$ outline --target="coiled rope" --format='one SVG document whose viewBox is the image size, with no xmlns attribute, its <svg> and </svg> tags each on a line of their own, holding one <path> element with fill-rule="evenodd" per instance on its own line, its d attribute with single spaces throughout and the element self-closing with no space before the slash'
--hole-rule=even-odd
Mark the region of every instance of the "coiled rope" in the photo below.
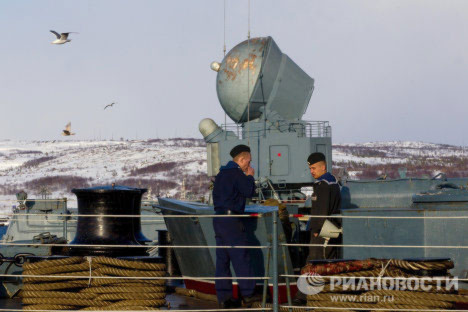
<svg viewBox="0 0 468 312">
<path fill-rule="evenodd" d="M 35 305 L 24 306 L 23 309 L 24 310 L 69 310 L 74 308 L 74 306 L 59 305 L 47 304 L 37 304 Z"/>
<path fill-rule="evenodd" d="M 116 279 L 115 277 L 166 277 L 166 268 L 164 264 L 135 261 L 104 257 L 72 257 L 50 260 L 45 260 L 35 263 L 24 263 L 23 275 L 40 275 L 36 277 L 27 277 L 23 279 L 24 286 L 19 295 L 22 299 L 23 310 L 103 310 L 154 310 L 158 307 L 165 305 L 166 289 L 164 280 L 130 279 L 132 280 Z M 76 276 L 89 276 L 89 279 L 78 280 L 70 278 Z M 104 276 L 114 277 L 94 279 L 93 277 L 106 277 Z M 62 276 L 58 279 L 49 276 Z"/>
<path fill-rule="evenodd" d="M 27 270 L 39 269 L 49 267 L 61 266 L 64 265 L 75 264 L 83 262 L 83 258 L 81 257 L 70 257 L 68 258 L 63 258 L 32 263 L 26 262 L 23 266 L 24 269 Z"/>
<path fill-rule="evenodd" d="M 383 290 L 375 290 L 366 293 L 366 296 L 383 296 L 392 297 L 390 296 L 405 298 L 425 299 L 439 301 L 455 302 L 459 302 L 468 303 L 468 296 L 451 294 L 442 294 L 421 292 L 407 291 Z"/>
<path fill-rule="evenodd" d="M 403 269 L 415 271 L 420 270 L 445 270 L 454 268 L 454 264 L 452 260 L 438 261 L 423 261 L 419 262 L 413 261 L 408 261 L 395 259 L 391 259 L 389 264 Z"/>
<path fill-rule="evenodd" d="M 175 292 L 180 295 L 184 296 L 193 297 L 199 299 L 208 301 L 212 301 L 216 302 L 218 301 L 216 295 L 201 293 L 203 292 L 199 292 L 193 289 L 189 289 L 178 287 L 176 287 Z"/>
<path fill-rule="evenodd" d="M 368 259 L 361 262 L 352 261 L 324 264 L 310 264 L 303 268 L 302 273 L 310 273 L 320 272 L 325 283 L 321 293 L 307 296 L 307 307 L 313 307 L 314 311 L 338 308 L 353 310 L 408 309 L 413 311 L 433 309 L 446 310 L 454 308 L 455 304 L 468 304 L 468 294 L 460 290 L 439 288 L 432 287 L 427 289 L 421 287 L 416 289 L 396 290 L 381 289 L 375 290 L 361 289 L 355 287 L 361 277 L 372 277 L 383 278 L 379 281 L 384 285 L 395 283 L 399 277 L 414 278 L 421 278 L 421 270 L 428 279 L 424 285 L 442 285 L 441 281 L 430 280 L 428 276 L 439 276 L 444 273 L 449 278 L 448 270 L 454 267 L 453 262 L 449 260 L 435 261 L 411 261 L 391 259 Z M 340 277 L 352 277 L 357 279 L 352 284 L 342 285 L 332 285 L 326 275 Z"/>
</svg>

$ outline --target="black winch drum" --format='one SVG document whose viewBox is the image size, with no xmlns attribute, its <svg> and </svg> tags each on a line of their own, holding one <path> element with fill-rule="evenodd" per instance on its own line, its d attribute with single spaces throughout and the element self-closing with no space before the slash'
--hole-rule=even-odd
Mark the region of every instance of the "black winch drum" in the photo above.
<svg viewBox="0 0 468 312">
<path fill-rule="evenodd" d="M 133 223 L 132 223 L 134 228 L 133 231 L 135 234 L 135 238 L 138 242 L 143 244 L 147 242 L 151 242 L 151 240 L 146 237 L 142 232 L 141 223 L 141 217 L 136 217 L 134 218 L 133 219 Z M 135 199 L 134 206 L 134 210 L 133 214 L 136 215 L 140 215 L 141 213 L 141 206 L 142 196 L 146 191 L 147 193 L 147 189 L 141 188 L 136 189 L 139 190 L 141 194 L 140 196 L 136 196 Z"/>
<path fill-rule="evenodd" d="M 70 246 L 67 254 L 74 256 L 98 255 L 115 257 L 122 256 L 134 256 L 147 255 L 146 248 L 136 248 L 131 246 L 141 246 L 136 237 L 141 237 L 141 224 L 135 227 L 134 222 L 140 223 L 140 218 L 126 217 L 105 217 L 105 215 L 140 215 L 140 210 L 141 196 L 147 190 L 122 186 L 113 185 L 71 190 L 78 197 L 78 215 L 103 215 L 94 217 L 79 216 L 78 219 L 76 235 L 70 245 L 103 245 L 105 246 Z M 105 245 L 122 245 L 122 247 L 106 247 Z M 134 207 L 137 203 L 138 207 Z"/>
</svg>

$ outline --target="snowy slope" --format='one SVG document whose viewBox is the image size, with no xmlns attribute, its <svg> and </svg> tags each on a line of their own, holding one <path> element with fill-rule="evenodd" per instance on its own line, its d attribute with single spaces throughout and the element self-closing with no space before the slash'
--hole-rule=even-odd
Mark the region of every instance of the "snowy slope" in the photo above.
<svg viewBox="0 0 468 312">
<path fill-rule="evenodd" d="M 352 177 L 363 179 L 371 179 L 381 175 L 386 175 L 393 178 L 398 177 L 398 168 L 406 168 L 409 176 L 417 177 L 424 176 L 433 176 L 441 172 L 445 173 L 449 177 L 455 177 L 468 176 L 468 151 L 466 147 L 453 146 L 449 145 L 418 142 L 405 142 L 395 141 L 393 142 L 373 142 L 358 144 L 337 144 L 333 146 L 333 163 L 335 168 L 346 168 Z"/>
<path fill-rule="evenodd" d="M 31 198 L 39 196 L 42 187 L 46 186 L 53 196 L 75 198 L 69 191 L 73 188 L 109 184 L 114 182 L 127 185 L 151 188 L 154 194 L 160 193 L 175 197 L 181 190 L 182 180 L 186 179 L 187 191 L 200 195 L 207 192 L 208 179 L 206 175 L 206 152 L 203 140 L 193 139 L 157 139 L 145 141 L 18 141 L 8 140 L 0 141 L 0 209 L 10 208 L 16 192 L 23 189 L 27 191 Z M 361 178 L 374 178 L 383 173 L 394 175 L 399 167 L 407 167 L 409 172 L 415 175 L 431 175 L 441 171 L 455 175 L 459 174 L 468 175 L 468 154 L 463 147 L 417 142 L 372 142 L 360 144 L 338 144 L 333 146 L 333 162 L 335 168 L 346 168 L 352 177 Z"/>
<path fill-rule="evenodd" d="M 153 188 L 152 192 L 160 192 L 173 196 L 180 188 L 181 181 L 176 180 L 178 175 L 171 174 L 183 171 L 182 177 L 198 176 L 206 172 L 205 149 L 201 141 L 188 139 L 174 139 L 170 140 L 126 141 L 44 141 L 40 142 L 12 141 L 0 141 L 0 200 L 15 199 L 12 195 L 24 188 L 31 198 L 40 196 L 41 186 L 46 186 L 54 197 L 75 197 L 69 192 L 72 187 L 79 187 L 124 182 L 137 186 L 148 187 L 142 184 L 137 181 L 147 182 L 152 181 L 161 186 L 158 190 Z M 144 169 L 156 164 L 162 168 L 154 168 Z M 165 188 L 165 180 L 172 188 Z M 160 165 L 169 164 L 168 169 Z M 0 202 L 0 207 L 5 206 L 4 202 Z M 76 183 L 69 183 L 72 179 Z M 10 202 L 7 206 L 12 207 Z"/>
</svg>

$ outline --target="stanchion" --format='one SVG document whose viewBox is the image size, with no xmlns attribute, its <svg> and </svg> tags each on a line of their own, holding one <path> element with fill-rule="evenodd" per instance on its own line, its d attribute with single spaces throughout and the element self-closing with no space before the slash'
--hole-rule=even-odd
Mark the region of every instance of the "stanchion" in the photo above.
<svg viewBox="0 0 468 312">
<path fill-rule="evenodd" d="M 273 274 L 272 278 L 273 284 L 273 312 L 279 312 L 278 279 L 278 221 L 277 223 L 278 215 L 276 212 L 273 212 L 273 216 L 272 219 L 273 223 L 272 236 L 272 256 Z"/>
<path fill-rule="evenodd" d="M 290 289 L 290 282 L 288 277 L 285 277 L 286 285 L 287 297 L 288 305 L 291 306 L 292 306 L 291 292 Z M 283 244 L 282 246 L 282 254 L 284 266 L 284 271 L 285 275 L 288 275 L 288 268 L 286 254 L 286 248 Z M 287 311 L 292 312 L 292 310 L 290 307 Z"/>
<path fill-rule="evenodd" d="M 265 308 L 266 306 L 267 290 L 268 292 L 269 280 L 267 279 L 266 278 L 263 282 L 263 289 L 262 304 L 262 308 Z M 265 272 L 265 278 L 269 277 L 270 266 L 271 256 L 271 248 L 267 250 L 267 262 Z M 270 238 L 270 247 L 271 247 L 272 241 Z"/>
</svg>

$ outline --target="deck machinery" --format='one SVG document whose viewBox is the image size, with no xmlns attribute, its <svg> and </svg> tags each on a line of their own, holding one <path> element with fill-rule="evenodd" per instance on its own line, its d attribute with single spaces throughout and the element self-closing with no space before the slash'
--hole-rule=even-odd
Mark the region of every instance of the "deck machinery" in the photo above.
<svg viewBox="0 0 468 312">
<path fill-rule="evenodd" d="M 306 162 L 307 156 L 312 152 L 322 152 L 327 156 L 328 166 L 331 167 L 331 128 L 327 122 L 319 121 L 310 122 L 301 119 L 307 108 L 314 89 L 314 80 L 285 54 L 279 48 L 271 36 L 244 41 L 233 48 L 225 57 L 221 63 L 213 62 L 211 68 L 217 72 L 216 89 L 220 104 L 228 116 L 233 120 L 235 124 L 218 126 L 212 119 L 207 118 L 200 121 L 199 128 L 207 144 L 208 168 L 208 175 L 213 177 L 217 174 L 220 166 L 225 164 L 231 159 L 229 153 L 232 148 L 239 144 L 249 145 L 252 152 L 252 165 L 256 171 L 255 178 L 262 182 L 263 187 L 277 190 L 281 199 L 286 200 L 302 195 L 298 192 L 293 194 L 280 191 L 287 189 L 297 189 L 313 181 Z"/>
</svg>

